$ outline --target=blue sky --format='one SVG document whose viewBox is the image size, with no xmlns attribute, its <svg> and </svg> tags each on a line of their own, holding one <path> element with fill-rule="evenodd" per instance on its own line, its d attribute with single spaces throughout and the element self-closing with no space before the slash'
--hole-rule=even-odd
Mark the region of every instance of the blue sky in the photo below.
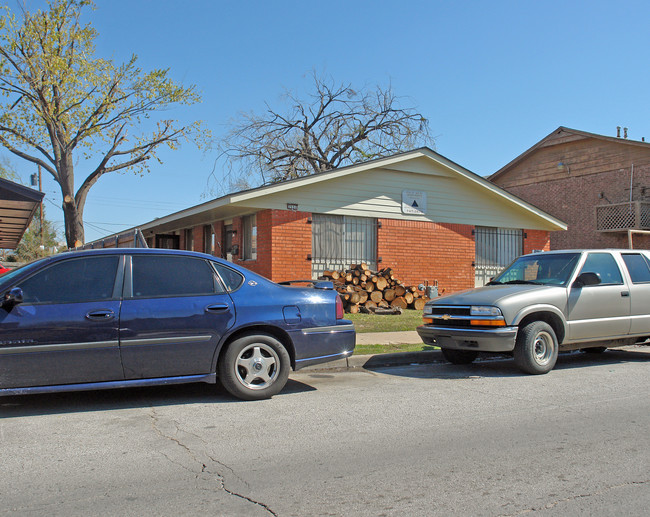
<svg viewBox="0 0 650 517">
<path fill-rule="evenodd" d="M 644 1 L 439 1 L 310 1 L 97 0 L 97 9 L 86 16 L 100 33 L 96 54 L 123 62 L 134 52 L 142 69 L 169 68 L 172 78 L 187 85 L 195 83 L 204 96 L 201 104 L 163 114 L 183 120 L 202 119 L 216 139 L 227 130 L 228 123 L 242 112 L 262 112 L 266 102 L 277 108 L 284 88 L 305 94 L 311 84 L 311 69 L 357 87 L 391 84 L 395 92 L 428 118 L 438 152 L 479 175 L 490 175 L 561 125 L 615 137 L 617 126 L 629 127 L 629 139 L 650 138 L 649 97 L 650 2 Z M 106 175 L 90 191 L 85 212 L 86 237 L 89 241 L 202 202 L 216 155 L 186 144 L 178 151 L 161 153 L 163 164 L 153 164 L 150 173 L 142 178 L 129 173 Z M 60 193 L 53 181 L 45 177 L 46 215 L 63 231 Z M 12 165 L 26 181 L 34 167 L 10 157 Z M 76 169 L 78 185 L 84 179 L 82 162 Z M 43 4 L 36 0 L 25 0 L 30 9 Z M 7 2 L 14 9 L 16 0 Z"/>
</svg>

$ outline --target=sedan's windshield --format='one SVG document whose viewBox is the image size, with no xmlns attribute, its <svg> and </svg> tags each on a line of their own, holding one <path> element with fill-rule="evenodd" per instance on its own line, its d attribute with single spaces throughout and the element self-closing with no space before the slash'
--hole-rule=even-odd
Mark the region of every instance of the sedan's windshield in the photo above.
<svg viewBox="0 0 650 517">
<path fill-rule="evenodd" d="M 568 281 L 577 264 L 580 254 L 576 253 L 550 253 L 548 254 L 539 254 L 519 257 L 505 270 L 491 281 L 487 285 L 506 284 L 531 284 L 564 286 Z"/>
</svg>

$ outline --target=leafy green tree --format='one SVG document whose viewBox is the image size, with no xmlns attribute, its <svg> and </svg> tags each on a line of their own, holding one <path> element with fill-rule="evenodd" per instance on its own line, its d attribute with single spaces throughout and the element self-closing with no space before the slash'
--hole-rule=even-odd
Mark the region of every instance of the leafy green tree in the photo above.
<svg viewBox="0 0 650 517">
<path fill-rule="evenodd" d="M 159 119 L 154 130 L 146 131 L 143 124 L 155 111 L 200 102 L 200 97 L 194 86 L 185 87 L 174 83 L 163 69 L 144 72 L 136 66 L 137 56 L 133 55 L 128 62 L 120 64 L 95 56 L 94 40 L 97 36 L 96 30 L 79 20 L 85 7 L 95 7 L 90 0 L 48 0 L 48 10 L 24 13 L 20 21 L 5 7 L 0 23 L 0 144 L 17 156 L 43 167 L 60 186 L 62 196 L 66 238 L 69 247 L 84 241 L 83 212 L 89 190 L 103 174 L 123 170 L 130 170 L 137 173 L 148 171 L 147 161 L 163 147 L 174 148 L 186 138 L 195 137 L 199 140 L 206 135 L 199 121 L 184 126 L 173 120 Z M 85 178 L 75 193 L 75 164 L 83 158 L 82 165 L 91 164 L 85 172 Z"/>
<path fill-rule="evenodd" d="M 338 83 L 312 73 L 313 89 L 306 100 L 289 91 L 284 95 L 288 105 L 282 110 L 268 106 L 263 114 L 243 114 L 234 122 L 230 131 L 218 144 L 220 155 L 228 160 L 231 189 L 241 189 L 250 186 L 250 179 L 261 179 L 262 183 L 273 183 L 387 156 L 425 145 L 433 146 L 427 119 L 414 108 L 402 105 L 403 100 L 394 93 L 391 86 L 357 89 L 346 83 Z"/>
<path fill-rule="evenodd" d="M 6 179 L 15 182 L 19 182 L 19 178 L 17 173 L 16 173 L 6 157 L 2 157 L 0 160 L 0 178 Z"/>
<path fill-rule="evenodd" d="M 18 261 L 25 262 L 56 253 L 58 244 L 56 231 L 53 227 L 51 222 L 44 217 L 43 219 L 42 234 L 41 233 L 41 223 L 40 214 L 41 206 L 36 211 L 32 222 L 14 251 L 14 255 Z"/>
</svg>

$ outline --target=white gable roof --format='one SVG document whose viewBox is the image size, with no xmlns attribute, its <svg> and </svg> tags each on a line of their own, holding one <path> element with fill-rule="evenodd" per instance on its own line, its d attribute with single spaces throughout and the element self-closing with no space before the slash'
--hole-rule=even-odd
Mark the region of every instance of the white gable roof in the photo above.
<svg viewBox="0 0 650 517">
<path fill-rule="evenodd" d="M 139 227 L 144 231 L 162 233 L 255 212 L 261 209 L 287 209 L 287 204 L 297 205 L 297 210 L 307 212 L 475 225 L 548 230 L 566 230 L 566 224 L 453 162 L 428 148 L 422 148 L 390 157 L 324 172 L 284 182 L 224 196 L 152 221 Z M 402 209 L 403 191 L 414 191 L 426 200 L 426 212 L 421 215 L 405 214 Z"/>
</svg>

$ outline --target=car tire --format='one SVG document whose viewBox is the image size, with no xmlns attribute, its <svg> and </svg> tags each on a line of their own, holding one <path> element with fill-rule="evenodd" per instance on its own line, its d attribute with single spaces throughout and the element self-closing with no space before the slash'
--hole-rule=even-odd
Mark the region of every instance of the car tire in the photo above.
<svg viewBox="0 0 650 517">
<path fill-rule="evenodd" d="M 473 362 L 478 356 L 478 352 L 469 350 L 460 350 L 444 348 L 441 348 L 442 354 L 447 361 L 453 364 L 460 365 L 469 364 Z"/>
<path fill-rule="evenodd" d="M 545 374 L 554 368 L 557 360 L 559 348 L 558 342 L 553 328 L 548 324 L 542 321 L 534 321 L 519 329 L 514 350 L 514 360 L 518 367 L 523 371 L 530 374 Z"/>
<path fill-rule="evenodd" d="M 608 347 L 601 346 L 600 347 L 596 347 L 586 348 L 581 349 L 582 352 L 592 354 L 600 354 L 606 351 Z"/>
<path fill-rule="evenodd" d="M 221 383 L 227 391 L 236 397 L 245 400 L 256 400 L 267 399 L 280 392 L 286 384 L 290 371 L 290 357 L 285 347 L 275 338 L 266 334 L 244 335 L 230 343 L 220 359 L 218 365 L 218 374 Z"/>
</svg>

